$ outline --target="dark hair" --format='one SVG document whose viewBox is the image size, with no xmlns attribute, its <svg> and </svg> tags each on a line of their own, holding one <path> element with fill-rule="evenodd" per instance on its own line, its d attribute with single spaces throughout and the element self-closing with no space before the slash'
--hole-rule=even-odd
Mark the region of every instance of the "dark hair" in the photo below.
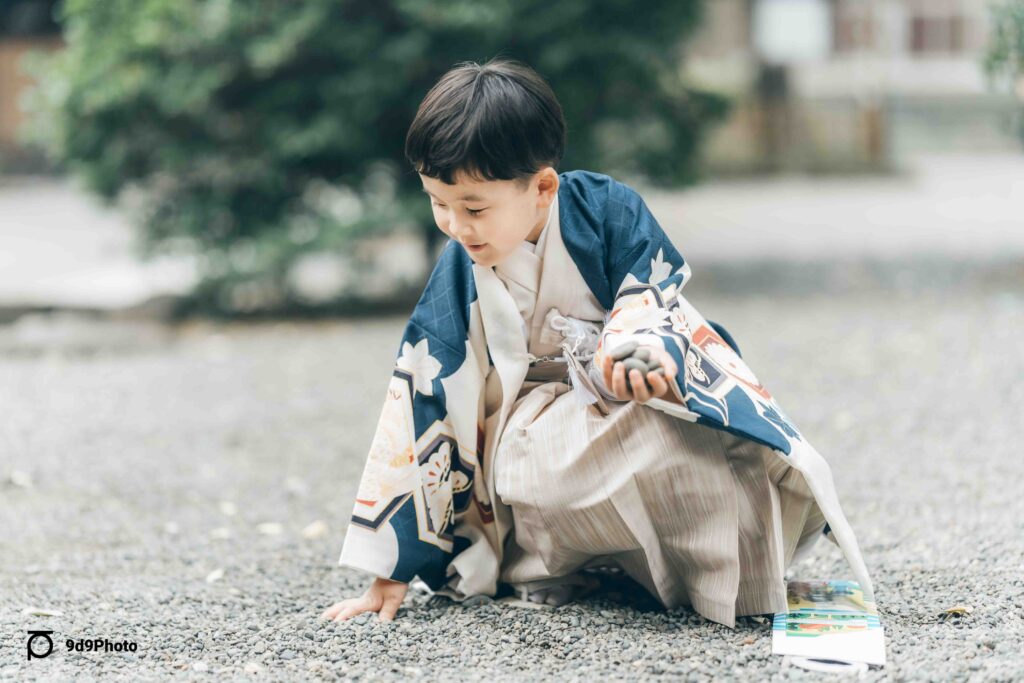
<svg viewBox="0 0 1024 683">
<path fill-rule="evenodd" d="M 515 60 L 494 59 L 481 66 L 473 62 L 461 62 L 445 73 L 424 98 L 406 136 L 405 155 L 419 173 L 452 185 L 456 174 L 461 171 L 474 179 L 523 181 L 548 164 L 556 168 L 564 153 L 566 138 L 566 125 L 561 107 L 549 85 L 533 69 Z"/>
</svg>

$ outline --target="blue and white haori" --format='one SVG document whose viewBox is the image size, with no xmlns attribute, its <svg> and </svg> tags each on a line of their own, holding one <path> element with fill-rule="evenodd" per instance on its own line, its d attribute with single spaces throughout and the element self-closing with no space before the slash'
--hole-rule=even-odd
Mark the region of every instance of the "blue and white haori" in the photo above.
<svg viewBox="0 0 1024 683">
<path fill-rule="evenodd" d="M 407 582 L 418 576 L 432 588 L 463 596 L 494 593 L 505 533 L 511 522 L 489 483 L 490 455 L 530 364 L 520 333 L 522 321 L 512 304 L 493 303 L 509 297 L 492 269 L 476 265 L 459 243 L 449 240 L 406 327 L 358 492 L 340 562 L 375 575 Z M 605 312 L 604 328 L 593 362 L 599 366 L 603 352 L 629 339 L 663 346 L 677 361 L 678 417 L 738 435 L 767 446 L 803 475 L 827 522 L 824 531 L 842 550 L 867 598 L 873 600 L 873 589 L 855 537 L 841 509 L 829 467 L 738 354 L 737 345 L 723 327 L 706 320 L 680 292 L 691 277 L 691 269 L 658 224 L 637 192 L 606 175 L 585 171 L 561 173 L 556 210 L 567 261 Z M 500 378 L 501 410 L 490 416 L 485 409 L 485 389 L 490 397 L 496 378 Z"/>
</svg>

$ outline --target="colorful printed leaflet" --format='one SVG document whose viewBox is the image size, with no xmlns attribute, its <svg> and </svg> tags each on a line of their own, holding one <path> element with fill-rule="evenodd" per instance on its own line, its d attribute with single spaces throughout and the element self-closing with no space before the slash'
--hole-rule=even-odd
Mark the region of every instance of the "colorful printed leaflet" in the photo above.
<svg viewBox="0 0 1024 683">
<path fill-rule="evenodd" d="M 857 581 L 791 581 L 788 585 L 788 612 L 776 614 L 773 623 L 773 653 L 826 660 L 883 666 L 885 662 L 884 636 L 875 603 L 865 600 Z"/>
</svg>

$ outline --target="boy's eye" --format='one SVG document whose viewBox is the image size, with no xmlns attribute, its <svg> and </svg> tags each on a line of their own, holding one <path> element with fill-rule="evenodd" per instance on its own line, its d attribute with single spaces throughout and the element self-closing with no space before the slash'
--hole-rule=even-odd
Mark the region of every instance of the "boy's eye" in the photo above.
<svg viewBox="0 0 1024 683">
<path fill-rule="evenodd" d="M 471 215 L 476 216 L 486 210 L 484 209 L 479 209 L 475 210 L 466 208 L 467 212 Z M 437 202 L 433 201 L 430 203 L 435 207 L 442 208 L 446 208 L 446 206 Z"/>
</svg>

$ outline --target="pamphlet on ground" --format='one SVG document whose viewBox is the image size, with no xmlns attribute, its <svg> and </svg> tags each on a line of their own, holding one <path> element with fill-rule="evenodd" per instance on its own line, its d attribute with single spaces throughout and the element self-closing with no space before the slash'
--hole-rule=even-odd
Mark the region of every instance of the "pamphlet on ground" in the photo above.
<svg viewBox="0 0 1024 683">
<path fill-rule="evenodd" d="M 884 635 L 875 603 L 864 599 L 863 592 L 856 581 L 834 580 L 816 580 L 812 581 L 789 581 L 788 586 L 788 612 L 775 614 L 773 625 L 772 653 L 831 662 L 883 666 L 885 662 Z"/>
</svg>

